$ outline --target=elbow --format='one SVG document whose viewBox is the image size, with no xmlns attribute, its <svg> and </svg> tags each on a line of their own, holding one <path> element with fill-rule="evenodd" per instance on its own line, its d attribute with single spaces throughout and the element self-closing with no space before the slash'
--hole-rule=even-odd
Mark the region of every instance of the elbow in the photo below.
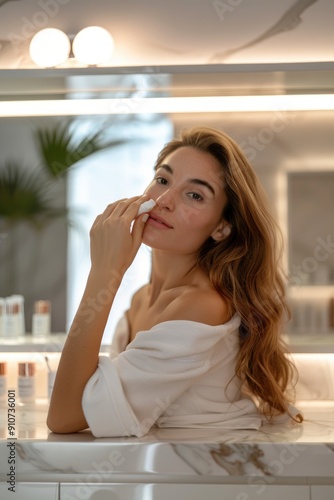
<svg viewBox="0 0 334 500">
<path fill-rule="evenodd" d="M 64 419 L 64 414 L 60 415 L 55 415 L 49 411 L 46 422 L 46 424 L 50 431 L 57 434 L 63 434 L 76 433 L 87 428 L 88 428 L 87 422 L 83 419 L 74 419 L 68 420 L 70 419 Z"/>
<path fill-rule="evenodd" d="M 46 422 L 48 428 L 51 432 L 59 434 L 63 434 L 68 433 L 67 426 L 62 422 L 56 419 L 55 420 L 51 417 L 48 415 Z"/>
<path fill-rule="evenodd" d="M 61 434 L 65 434 L 73 432 L 75 432 L 74 430 L 72 431 L 70 426 L 65 422 L 62 421 L 62 419 L 58 419 L 53 417 L 49 414 L 47 418 L 46 422 L 48 429 L 54 433 Z"/>
</svg>

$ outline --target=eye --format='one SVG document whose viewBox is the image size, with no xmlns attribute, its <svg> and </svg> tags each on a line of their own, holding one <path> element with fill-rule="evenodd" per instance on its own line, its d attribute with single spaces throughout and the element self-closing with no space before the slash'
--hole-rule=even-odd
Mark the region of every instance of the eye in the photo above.
<svg viewBox="0 0 334 500">
<path fill-rule="evenodd" d="M 188 192 L 188 196 L 192 199 L 196 201 L 202 201 L 203 199 L 203 198 L 200 194 L 193 192 L 189 193 Z"/>
<path fill-rule="evenodd" d="M 156 177 L 155 179 L 157 184 L 167 185 L 166 184 L 168 183 L 167 179 L 164 178 L 159 176 L 160 177 Z"/>
</svg>

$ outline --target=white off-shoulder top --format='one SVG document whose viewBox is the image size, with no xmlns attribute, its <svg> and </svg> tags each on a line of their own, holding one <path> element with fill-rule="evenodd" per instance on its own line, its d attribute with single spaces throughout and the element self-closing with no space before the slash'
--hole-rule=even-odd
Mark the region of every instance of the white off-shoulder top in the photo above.
<svg viewBox="0 0 334 500">
<path fill-rule="evenodd" d="M 228 323 L 216 326 L 185 320 L 175 320 L 159 323 L 149 330 L 138 332 L 134 340 L 129 344 L 129 330 L 126 315 L 123 316 L 117 325 L 111 347 L 110 357 L 100 355 L 98 367 L 86 385 L 82 400 L 83 412 L 92 432 L 95 437 L 144 436 L 153 425 L 160 427 L 243 429 L 259 429 L 263 420 L 254 402 L 241 393 L 241 381 L 235 374 L 236 360 L 239 346 L 238 329 L 240 322 L 240 316 L 236 313 Z"/>
</svg>

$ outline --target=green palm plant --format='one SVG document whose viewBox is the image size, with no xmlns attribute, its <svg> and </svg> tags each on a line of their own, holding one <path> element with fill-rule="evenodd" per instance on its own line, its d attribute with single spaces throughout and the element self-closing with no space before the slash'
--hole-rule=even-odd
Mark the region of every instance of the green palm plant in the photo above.
<svg viewBox="0 0 334 500">
<path fill-rule="evenodd" d="M 66 215 L 68 211 L 64 208 L 56 208 L 52 206 L 51 183 L 43 174 L 35 170 L 31 171 L 22 167 L 18 162 L 8 161 L 4 165 L 0 170 L 0 220 L 4 229 L 18 222 L 23 221 L 28 222 L 37 228 L 41 228 L 52 219 Z"/>
<path fill-rule="evenodd" d="M 75 129 L 71 130 L 71 122 L 58 126 L 50 130 L 45 128 L 37 128 L 35 134 L 37 141 L 37 148 L 42 161 L 42 165 L 51 176 L 57 178 L 67 173 L 71 167 L 80 161 L 104 149 L 117 146 L 125 143 L 125 140 L 114 140 L 103 143 L 103 137 L 104 131 L 101 130 L 93 134 L 85 136 L 81 140 L 76 139 L 76 133 Z"/>
<path fill-rule="evenodd" d="M 31 168 L 12 161 L 7 161 L 0 169 L 0 219 L 2 228 L 9 226 L 21 221 L 28 222 L 37 228 L 41 228 L 53 219 L 69 215 L 67 208 L 57 208 L 57 204 L 53 206 L 55 195 L 52 191 L 56 180 L 66 175 L 72 167 L 80 161 L 104 149 L 124 144 L 125 140 L 115 140 L 103 142 L 103 131 L 99 131 L 93 134 L 87 135 L 80 139 L 76 139 L 76 132 L 75 127 L 71 126 L 71 121 L 58 124 L 52 128 L 39 127 L 35 129 L 34 136 L 40 159 L 40 169 Z M 67 222 L 71 223 L 69 217 Z"/>
</svg>

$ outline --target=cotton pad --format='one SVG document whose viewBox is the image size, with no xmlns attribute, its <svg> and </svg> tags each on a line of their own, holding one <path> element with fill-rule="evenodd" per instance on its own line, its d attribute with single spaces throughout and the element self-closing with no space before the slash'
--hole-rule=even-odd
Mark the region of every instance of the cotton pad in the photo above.
<svg viewBox="0 0 334 500">
<path fill-rule="evenodd" d="M 140 205 L 137 215 L 138 216 L 146 212 L 149 212 L 156 204 L 156 202 L 152 199 L 149 200 Z"/>
</svg>

